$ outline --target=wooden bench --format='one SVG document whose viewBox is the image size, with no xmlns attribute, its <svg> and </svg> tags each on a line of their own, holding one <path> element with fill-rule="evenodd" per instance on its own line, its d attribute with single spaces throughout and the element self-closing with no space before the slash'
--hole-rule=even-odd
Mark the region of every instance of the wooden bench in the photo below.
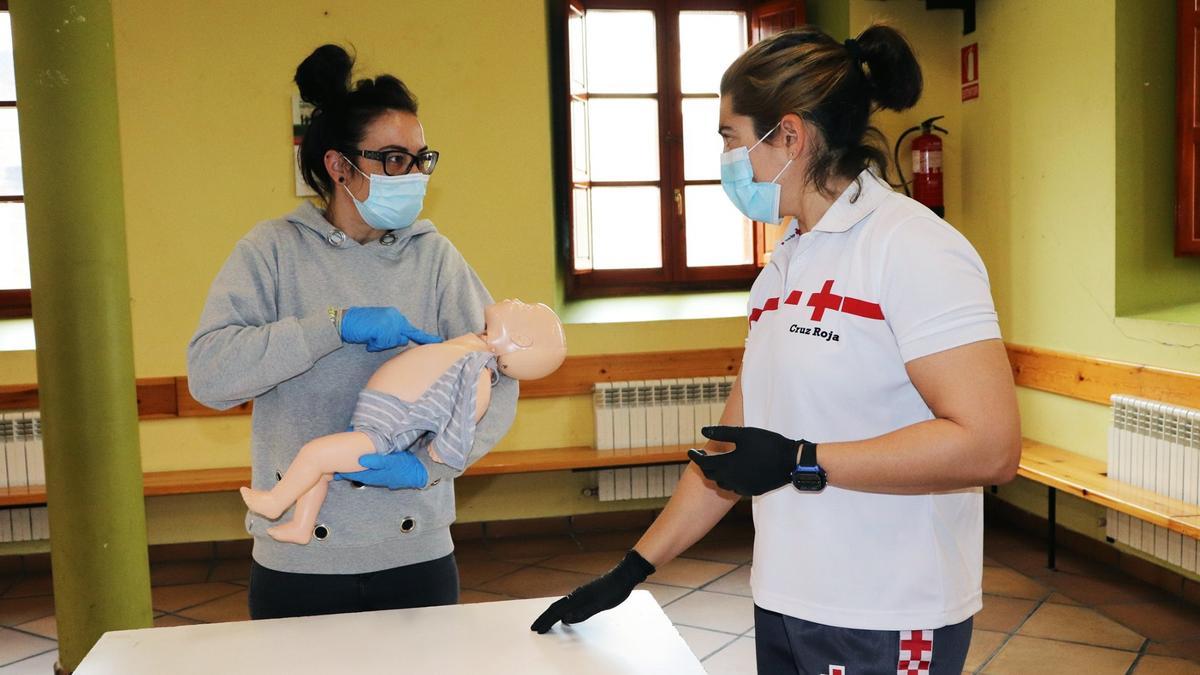
<svg viewBox="0 0 1200 675">
<path fill-rule="evenodd" d="M 1106 462 L 1024 438 L 1018 475 L 1048 487 L 1047 552 L 1048 567 L 1055 568 L 1057 493 L 1061 491 L 1193 538 L 1200 538 L 1200 507 L 1108 478 Z M 494 452 L 487 455 L 467 470 L 466 477 L 569 470 L 589 470 L 686 462 L 688 444 L 662 447 L 604 451 L 598 451 L 589 447 L 576 447 Z M 144 473 L 144 493 L 146 497 L 225 492 L 250 484 L 249 466 Z M 0 489 L 0 507 L 38 506 L 46 503 L 45 486 Z"/>
<path fill-rule="evenodd" d="M 1056 537 L 1056 511 L 1057 493 L 1061 491 L 1192 538 L 1200 539 L 1200 506 L 1174 499 L 1109 478 L 1106 462 L 1024 438 L 1018 475 L 1030 480 L 1047 486 L 1047 546 L 1048 568 L 1055 569 Z"/>
</svg>

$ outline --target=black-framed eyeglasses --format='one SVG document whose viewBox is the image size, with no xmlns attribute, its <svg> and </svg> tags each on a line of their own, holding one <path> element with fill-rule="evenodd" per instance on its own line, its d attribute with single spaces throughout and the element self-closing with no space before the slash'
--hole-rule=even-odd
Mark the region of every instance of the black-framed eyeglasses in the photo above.
<svg viewBox="0 0 1200 675">
<path fill-rule="evenodd" d="M 439 157 L 439 152 L 431 150 L 425 150 L 415 154 L 400 150 L 391 150 L 377 151 L 352 149 L 345 151 L 345 154 L 354 155 L 378 161 L 383 165 L 385 175 L 392 176 L 406 175 L 412 171 L 414 167 L 421 173 L 428 175 L 432 174 L 437 164 Z"/>
</svg>

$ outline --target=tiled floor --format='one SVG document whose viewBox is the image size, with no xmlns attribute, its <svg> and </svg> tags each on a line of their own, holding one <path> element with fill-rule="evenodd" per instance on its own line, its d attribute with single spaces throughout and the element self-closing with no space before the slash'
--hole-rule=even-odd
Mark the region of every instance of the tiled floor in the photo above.
<svg viewBox="0 0 1200 675">
<path fill-rule="evenodd" d="M 974 637 L 967 665 L 968 672 L 1071 675 L 1200 673 L 1200 610 L 1116 571 L 1066 553 L 1060 554 L 1058 571 L 1045 570 L 1042 543 L 1025 535 L 993 527 L 986 532 L 985 607 L 976 617 Z M 724 524 L 682 557 L 659 570 L 643 587 L 652 592 L 711 675 L 754 673 L 754 629 L 748 582 L 752 543 L 748 524 Z M 562 594 L 609 568 L 638 537 L 638 530 L 601 533 L 458 541 L 458 558 L 462 581 L 462 602 L 481 602 Z M 201 622 L 246 620 L 247 559 L 243 556 L 215 561 L 163 561 L 152 564 L 154 622 L 159 627 Z M 47 573 L 35 572 L 0 579 L 0 675 L 48 675 L 56 655 L 54 608 Z"/>
</svg>

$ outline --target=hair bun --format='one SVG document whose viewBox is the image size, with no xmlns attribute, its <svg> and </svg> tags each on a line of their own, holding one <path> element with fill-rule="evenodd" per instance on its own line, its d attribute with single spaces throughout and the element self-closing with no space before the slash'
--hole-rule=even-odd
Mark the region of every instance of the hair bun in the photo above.
<svg viewBox="0 0 1200 675">
<path fill-rule="evenodd" d="M 354 62 L 354 58 L 338 45 L 326 44 L 313 51 L 297 68 L 294 79 L 299 88 L 301 98 L 319 108 L 324 108 L 343 100 L 349 93 L 350 76 Z"/>
<path fill-rule="evenodd" d="M 922 91 L 923 81 L 921 70 L 909 43 L 898 31 L 886 25 L 873 25 L 859 35 L 855 41 L 863 61 L 869 69 L 868 77 L 872 85 L 872 99 L 879 107 L 899 111 L 912 107 L 919 99 Z"/>
</svg>

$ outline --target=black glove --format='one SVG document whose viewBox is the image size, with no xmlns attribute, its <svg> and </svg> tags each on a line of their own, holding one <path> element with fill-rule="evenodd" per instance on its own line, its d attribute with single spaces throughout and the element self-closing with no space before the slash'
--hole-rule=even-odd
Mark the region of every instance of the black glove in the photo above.
<svg viewBox="0 0 1200 675">
<path fill-rule="evenodd" d="M 723 489 L 745 496 L 757 496 L 788 484 L 796 465 L 801 441 L 791 440 L 775 432 L 755 427 L 714 426 L 701 428 L 701 432 L 705 437 L 715 441 L 735 443 L 735 449 L 726 453 L 709 455 L 702 450 L 694 449 L 689 450 L 689 458 L 696 463 L 706 477 Z"/>
<path fill-rule="evenodd" d="M 614 608 L 628 598 L 634 588 L 655 571 L 655 567 L 647 561 L 635 550 L 631 549 L 615 567 L 603 575 L 576 589 L 566 596 L 556 601 L 533 622 L 530 629 L 540 634 L 548 632 L 558 621 L 568 624 L 579 623 L 602 611 Z"/>
</svg>

